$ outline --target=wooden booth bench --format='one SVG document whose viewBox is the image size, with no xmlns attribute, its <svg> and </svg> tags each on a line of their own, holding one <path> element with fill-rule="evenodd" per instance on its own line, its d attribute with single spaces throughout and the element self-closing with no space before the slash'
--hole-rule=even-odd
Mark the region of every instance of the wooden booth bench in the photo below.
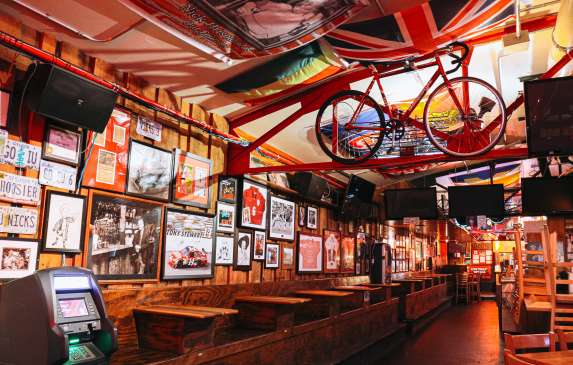
<svg viewBox="0 0 573 365">
<path fill-rule="evenodd" d="M 413 277 L 405 277 L 393 279 L 393 281 L 402 285 L 402 298 L 400 312 L 401 318 L 407 321 L 416 321 L 427 315 L 451 301 L 451 296 L 448 296 L 448 285 L 446 281 L 447 276 L 437 275 L 430 275 L 426 274 Z"/>
</svg>

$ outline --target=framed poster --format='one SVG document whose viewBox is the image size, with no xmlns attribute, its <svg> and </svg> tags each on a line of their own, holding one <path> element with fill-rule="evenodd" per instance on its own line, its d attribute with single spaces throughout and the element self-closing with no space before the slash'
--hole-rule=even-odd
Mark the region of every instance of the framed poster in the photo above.
<svg viewBox="0 0 573 365">
<path fill-rule="evenodd" d="M 323 268 L 323 252 L 322 237 L 318 235 L 310 234 L 299 232 L 297 250 L 298 253 L 297 258 L 297 273 L 321 273 Z"/>
<path fill-rule="evenodd" d="M 275 196 L 271 196 L 270 201 L 269 216 L 270 214 L 269 237 L 273 239 L 278 239 L 292 241 L 295 237 L 295 203 Z"/>
<path fill-rule="evenodd" d="M 165 216 L 163 260 L 162 271 L 163 272 L 162 279 L 167 280 L 210 278 L 214 277 L 214 266 L 215 242 L 213 217 L 181 210 L 167 209 Z"/>
<path fill-rule="evenodd" d="M 46 199 L 44 217 L 43 231 L 42 235 L 43 251 L 61 252 L 70 253 L 82 253 L 85 230 L 86 202 L 86 197 L 78 195 L 59 192 L 48 190 L 46 194 Z"/>
<path fill-rule="evenodd" d="M 16 203 L 31 205 L 40 205 L 41 188 L 38 179 L 12 174 L 5 172 L 0 172 L 0 200 Z"/>
<path fill-rule="evenodd" d="M 39 180 L 40 184 L 60 188 L 67 190 L 76 190 L 76 184 L 77 168 L 62 164 L 43 160 L 41 160 L 40 165 Z"/>
<path fill-rule="evenodd" d="M 238 182 L 236 178 L 232 177 L 219 177 L 218 200 L 231 203 L 237 203 L 237 188 Z"/>
<path fill-rule="evenodd" d="M 263 231 L 254 231 L 254 245 L 253 260 L 262 261 L 266 260 L 265 259 L 266 233 Z"/>
<path fill-rule="evenodd" d="M 141 136 L 149 138 L 160 143 L 162 134 L 162 124 L 154 120 L 145 117 L 138 114 L 137 121 L 136 130 L 137 134 L 141 135 Z"/>
<path fill-rule="evenodd" d="M 294 266 L 294 248 L 289 246 L 283 245 L 282 262 L 282 269 L 292 269 Z"/>
<path fill-rule="evenodd" d="M 324 246 L 324 273 L 336 273 L 340 272 L 340 242 L 341 236 L 340 232 L 336 231 L 326 230 L 326 228 L 323 232 Z"/>
<path fill-rule="evenodd" d="M 308 206 L 306 214 L 307 218 L 306 226 L 310 229 L 317 229 L 318 225 L 318 208 L 312 206 Z"/>
<path fill-rule="evenodd" d="M 36 271 L 38 262 L 39 242 L 36 240 L 9 238 L 0 238 L 0 280 L 21 278 L 32 274 Z"/>
<path fill-rule="evenodd" d="M 269 243 L 266 245 L 265 264 L 265 268 L 268 269 L 278 269 L 279 267 L 280 255 L 280 245 L 278 244 L 273 243 Z"/>
<path fill-rule="evenodd" d="M 216 251 L 215 260 L 215 265 L 228 266 L 233 264 L 234 252 L 233 244 L 235 238 L 232 236 L 217 234 L 216 237 L 216 246 L 215 253 Z"/>
<path fill-rule="evenodd" d="M 304 227 L 306 222 L 306 208 L 304 204 L 302 203 L 300 203 L 297 205 L 298 209 L 298 223 L 299 227 Z"/>
<path fill-rule="evenodd" d="M 85 164 L 85 170 L 82 182 L 82 185 L 99 189 L 121 193 L 125 192 L 127 167 L 129 148 L 129 134 L 131 122 L 131 114 L 124 110 L 116 108 L 113 111 L 106 127 L 103 133 L 89 132 L 88 137 L 88 141 L 95 140 L 92 152 L 89 159 Z"/>
<path fill-rule="evenodd" d="M 351 236 L 342 236 L 341 245 L 341 259 L 340 272 L 345 273 L 355 273 L 355 238 Z"/>
<path fill-rule="evenodd" d="M 247 271 L 251 270 L 252 266 L 253 250 L 253 235 L 251 231 L 245 230 L 238 230 L 235 236 L 236 241 L 234 247 L 234 262 L 233 269 L 236 270 Z"/>
<path fill-rule="evenodd" d="M 167 202 L 169 201 L 171 176 L 173 160 L 171 152 L 140 142 L 132 140 L 130 146 L 129 158 L 128 162 L 127 185 L 126 192 L 131 195 L 149 198 Z"/>
<path fill-rule="evenodd" d="M 42 152 L 42 158 L 47 160 L 69 164 L 74 166 L 78 165 L 80 158 L 80 153 L 82 141 L 82 136 L 80 132 L 66 129 L 53 125 L 47 125 Z"/>
<path fill-rule="evenodd" d="M 242 227 L 252 228 L 266 230 L 267 210 L 268 190 L 265 186 L 258 184 L 244 178 L 242 181 L 241 197 L 239 206 L 241 207 L 239 219 Z"/>
<path fill-rule="evenodd" d="M 212 173 L 212 161 L 208 159 L 183 151 L 179 149 L 175 149 L 174 156 L 174 173 L 173 196 L 173 201 L 180 204 L 205 208 L 209 208 L 210 204 L 211 190 L 209 180 Z"/>
<path fill-rule="evenodd" d="M 215 219 L 216 219 L 216 231 L 221 232 L 233 233 L 235 230 L 235 220 L 236 222 L 235 213 L 236 208 L 234 204 L 230 204 L 222 202 L 217 202 L 217 207 Z"/>
<path fill-rule="evenodd" d="M 163 204 L 157 202 L 91 190 L 90 193 L 88 211 L 88 248 L 86 252 L 86 266 L 93 271 L 99 280 L 103 281 L 110 280 L 157 281 L 159 277 L 159 265 L 162 233 L 163 211 Z"/>
<path fill-rule="evenodd" d="M 30 234 L 34 235 L 37 233 L 38 223 L 38 210 L 35 208 L 28 208 L 8 206 L 0 206 L 0 232 L 4 233 L 23 234 Z"/>
</svg>

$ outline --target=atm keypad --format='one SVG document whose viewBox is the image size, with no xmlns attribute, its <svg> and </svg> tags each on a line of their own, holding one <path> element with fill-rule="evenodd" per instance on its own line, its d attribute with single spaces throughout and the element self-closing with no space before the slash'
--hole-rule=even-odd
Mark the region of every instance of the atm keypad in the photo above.
<svg viewBox="0 0 573 365">
<path fill-rule="evenodd" d="M 71 346 L 69 349 L 69 360 L 71 363 L 75 363 L 96 358 L 95 354 L 86 346 L 84 345 L 80 345 L 76 346 Z"/>
</svg>

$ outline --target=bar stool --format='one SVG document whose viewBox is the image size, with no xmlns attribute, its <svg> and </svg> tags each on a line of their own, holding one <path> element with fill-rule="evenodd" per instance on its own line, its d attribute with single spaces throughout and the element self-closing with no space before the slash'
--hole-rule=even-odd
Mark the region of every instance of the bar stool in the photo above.
<svg viewBox="0 0 573 365">
<path fill-rule="evenodd" d="M 473 301 L 475 298 L 477 302 L 481 302 L 481 292 L 480 283 L 481 277 L 480 279 L 480 274 L 470 274 L 468 279 L 469 283 L 468 283 L 471 301 Z"/>
<path fill-rule="evenodd" d="M 455 300 L 457 305 L 459 301 L 459 300 L 462 295 L 466 296 L 465 297 L 466 304 L 469 304 L 470 294 L 469 286 L 468 273 L 459 273 L 457 274 L 456 275 L 456 296 Z"/>
</svg>

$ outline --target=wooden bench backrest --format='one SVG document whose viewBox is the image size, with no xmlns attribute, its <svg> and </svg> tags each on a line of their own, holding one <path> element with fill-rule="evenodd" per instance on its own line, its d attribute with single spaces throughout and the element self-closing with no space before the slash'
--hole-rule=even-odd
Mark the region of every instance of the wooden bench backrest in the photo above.
<svg viewBox="0 0 573 365">
<path fill-rule="evenodd" d="M 509 350 L 514 354 L 519 353 L 528 352 L 528 350 L 541 349 L 546 349 L 549 351 L 555 351 L 556 335 L 551 333 L 545 334 L 538 334 L 520 335 L 516 335 L 504 334 L 505 344 L 505 348 Z"/>
</svg>

